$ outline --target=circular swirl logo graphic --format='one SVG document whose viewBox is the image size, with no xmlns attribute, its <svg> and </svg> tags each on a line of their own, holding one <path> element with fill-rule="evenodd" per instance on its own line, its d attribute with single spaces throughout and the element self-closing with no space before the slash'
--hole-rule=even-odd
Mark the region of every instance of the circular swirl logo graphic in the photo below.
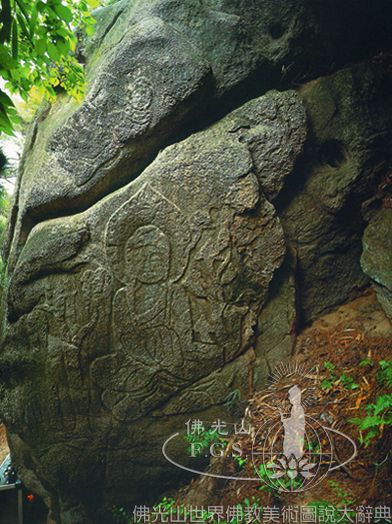
<svg viewBox="0 0 392 524">
<path fill-rule="evenodd" d="M 227 457 L 230 451 L 233 459 L 240 465 L 250 462 L 253 467 L 247 469 L 249 476 L 236 476 L 232 474 L 214 473 L 189 467 L 188 462 L 184 465 L 173 459 L 168 449 L 169 443 L 180 437 L 180 433 L 173 434 L 164 444 L 162 450 L 165 457 L 173 465 L 193 473 L 230 480 L 257 481 L 265 484 L 267 489 L 282 492 L 302 492 L 314 487 L 333 471 L 344 466 L 353 460 L 357 454 L 356 444 L 350 437 L 334 428 L 326 426 L 311 416 L 306 414 L 307 399 L 303 399 L 300 386 L 295 383 L 287 390 L 286 406 L 288 401 L 290 408 L 285 412 L 275 408 L 270 415 L 265 417 L 259 427 L 251 427 L 247 428 L 244 420 L 239 424 L 227 424 L 220 420 L 214 422 L 207 432 L 201 420 L 189 421 L 187 426 L 188 440 L 191 443 L 189 457 L 194 459 L 198 457 L 201 450 L 208 451 L 212 457 Z M 346 459 L 340 462 L 335 451 L 338 444 L 344 448 Z M 235 436 L 231 435 L 228 429 L 232 425 L 240 440 L 235 445 Z M 242 449 L 240 444 L 245 432 L 247 436 L 246 444 L 246 449 Z"/>
</svg>

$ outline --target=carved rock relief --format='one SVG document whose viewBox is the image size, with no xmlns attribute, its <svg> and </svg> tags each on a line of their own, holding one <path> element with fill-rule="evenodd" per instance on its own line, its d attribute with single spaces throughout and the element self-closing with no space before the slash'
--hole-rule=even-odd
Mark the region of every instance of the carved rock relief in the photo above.
<svg viewBox="0 0 392 524">
<path fill-rule="evenodd" d="M 147 182 L 110 216 L 104 236 L 106 263 L 117 283 L 112 302 L 111 342 L 112 352 L 96 359 L 91 366 L 91 376 L 102 391 L 102 402 L 118 420 L 132 420 L 147 413 L 188 385 L 222 366 L 243 352 L 252 337 L 258 309 L 264 298 L 259 292 L 263 282 L 257 283 L 259 266 L 252 268 L 250 261 L 253 253 L 260 243 L 260 217 L 239 219 L 244 206 L 236 209 L 230 192 L 225 206 L 202 217 L 199 211 L 192 215 L 191 210 L 182 210 Z M 245 261 L 248 271 L 255 273 L 248 280 L 248 288 L 240 285 L 243 269 L 240 264 Z M 238 183 L 258 194 L 258 186 L 254 176 L 250 185 L 249 175 Z M 249 204 L 256 205 L 259 197 L 250 197 Z M 274 217 L 271 206 L 266 224 Z M 274 268 L 266 268 L 270 278 Z M 263 200 L 262 211 L 267 204 Z"/>
</svg>

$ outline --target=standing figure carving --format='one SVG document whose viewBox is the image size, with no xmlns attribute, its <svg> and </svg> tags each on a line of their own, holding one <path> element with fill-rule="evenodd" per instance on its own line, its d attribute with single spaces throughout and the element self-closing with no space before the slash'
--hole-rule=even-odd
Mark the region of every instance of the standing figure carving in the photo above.
<svg viewBox="0 0 392 524">
<path fill-rule="evenodd" d="M 115 417 L 122 420 L 135 418 L 151 410 L 187 381 L 184 371 L 185 351 L 191 353 L 192 329 L 189 302 L 185 291 L 179 282 L 187 267 L 191 240 L 190 231 L 185 217 L 177 206 L 146 184 L 111 216 L 106 230 L 105 245 L 107 260 L 115 278 L 121 285 L 114 295 L 112 310 L 112 332 L 114 353 L 98 358 L 92 365 L 93 377 L 103 389 L 102 399 L 104 404 L 111 409 Z"/>
</svg>

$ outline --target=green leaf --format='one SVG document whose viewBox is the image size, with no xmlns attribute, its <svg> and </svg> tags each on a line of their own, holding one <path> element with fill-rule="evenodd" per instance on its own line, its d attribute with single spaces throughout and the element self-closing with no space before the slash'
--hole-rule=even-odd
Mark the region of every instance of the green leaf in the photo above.
<svg viewBox="0 0 392 524">
<path fill-rule="evenodd" d="M 53 8 L 57 15 L 68 24 L 72 21 L 73 17 L 72 11 L 67 7 L 60 4 L 58 5 L 54 5 Z"/>
<path fill-rule="evenodd" d="M 0 48 L 0 63 L 1 67 L 7 70 L 10 70 L 15 68 L 19 65 L 18 64 L 12 57 L 10 53 L 7 48 L 3 45 L 1 43 Z"/>
<path fill-rule="evenodd" d="M 30 39 L 30 34 L 28 30 L 24 19 L 20 14 L 21 13 L 17 13 L 16 17 L 22 33 L 25 36 L 29 39 Z"/>
<path fill-rule="evenodd" d="M 95 27 L 90 25 L 87 25 L 85 29 L 87 36 L 89 36 L 89 37 L 93 35 L 95 31 Z"/>
<path fill-rule="evenodd" d="M 12 58 L 15 60 L 19 59 L 18 58 L 18 27 L 16 21 L 13 22 L 12 31 Z"/>
<path fill-rule="evenodd" d="M 2 131 L 6 133 L 7 134 L 12 135 L 13 133 L 12 125 L 7 115 L 4 111 L 4 109 L 0 104 L 0 131 Z"/>
<path fill-rule="evenodd" d="M 383 382 L 390 387 L 392 387 L 392 360 L 382 360 L 378 363 L 381 369 L 379 373 L 379 378 L 381 382 Z"/>
<path fill-rule="evenodd" d="M 46 7 L 45 3 L 40 0 L 36 3 L 36 6 L 37 10 L 41 13 L 45 12 L 47 5 Z"/>
<path fill-rule="evenodd" d="M 26 22 L 28 23 L 30 17 L 29 16 L 29 12 L 27 7 L 25 4 L 24 0 L 15 0 L 18 6 L 24 17 Z"/>
<path fill-rule="evenodd" d="M 366 434 L 366 435 L 364 439 L 365 447 L 369 446 L 372 440 L 378 436 L 378 434 L 377 430 L 373 429 Z"/>
<path fill-rule="evenodd" d="M 49 42 L 48 41 L 47 47 L 47 51 L 50 58 L 55 62 L 56 62 L 60 59 L 60 55 L 56 47 L 53 43 Z"/>
<path fill-rule="evenodd" d="M 373 411 L 375 415 L 379 415 L 379 414 L 392 408 L 392 395 L 382 395 L 378 397 L 377 396 L 376 403 L 372 405 Z"/>
<path fill-rule="evenodd" d="M 65 27 L 61 27 L 56 30 L 57 35 L 58 35 L 64 38 L 70 38 L 73 36 L 71 32 L 67 29 L 63 28 Z"/>
<path fill-rule="evenodd" d="M 56 47 L 61 55 L 65 55 L 70 51 L 70 47 L 69 43 L 65 40 L 63 39 L 59 39 L 56 43 Z"/>
<path fill-rule="evenodd" d="M 324 379 L 321 382 L 321 388 L 325 390 L 328 390 L 332 388 L 333 384 L 331 381 L 332 380 Z"/>
<path fill-rule="evenodd" d="M 346 389 L 353 390 L 358 388 L 359 386 L 358 384 L 353 381 L 353 379 L 345 374 L 343 374 L 340 376 L 340 380 L 342 384 Z"/>
<path fill-rule="evenodd" d="M 47 48 L 47 43 L 46 39 L 42 38 L 35 42 L 35 49 L 38 55 L 42 55 L 46 52 Z"/>
<path fill-rule="evenodd" d="M 14 106 L 13 102 L 9 96 L 4 92 L 1 89 L 0 92 L 0 104 L 5 108 L 12 107 Z"/>
<path fill-rule="evenodd" d="M 38 18 L 38 12 L 37 5 L 34 5 L 31 12 L 31 15 L 29 27 L 30 36 L 32 39 L 35 33 L 35 30 Z"/>
<path fill-rule="evenodd" d="M 326 361 L 325 363 L 324 361 L 324 366 L 327 370 L 332 372 L 333 371 L 335 370 L 335 366 L 332 362 L 328 361 Z"/>
<path fill-rule="evenodd" d="M 359 429 L 364 430 L 377 427 L 381 425 L 383 421 L 381 417 L 377 416 L 368 416 L 362 419 L 357 419 L 354 423 L 358 425 Z"/>
<path fill-rule="evenodd" d="M 11 34 L 12 17 L 11 12 L 11 5 L 9 0 L 1 0 L 1 8 L 0 21 L 2 25 L 0 32 L 0 43 L 8 42 L 10 40 Z"/>
</svg>

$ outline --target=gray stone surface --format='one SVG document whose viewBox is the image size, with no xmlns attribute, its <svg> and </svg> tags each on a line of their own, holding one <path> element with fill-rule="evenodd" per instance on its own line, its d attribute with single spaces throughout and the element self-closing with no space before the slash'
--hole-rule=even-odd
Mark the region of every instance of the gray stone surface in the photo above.
<svg viewBox="0 0 392 524">
<path fill-rule="evenodd" d="M 111 191 L 137 177 L 164 146 L 181 136 L 189 134 L 249 99 L 273 88 L 286 88 L 331 71 L 346 63 L 376 54 L 386 45 L 392 44 L 392 38 L 387 21 L 392 8 L 388 0 L 381 0 L 374 6 L 366 0 L 348 0 L 343 4 L 337 0 L 326 3 L 306 0 L 266 0 L 248 3 L 238 0 L 189 0 L 185 2 L 177 0 L 122 1 L 97 11 L 98 29 L 91 42 L 81 46 L 81 54 L 87 54 L 88 89 L 86 99 L 80 105 L 62 96 L 36 120 L 24 161 L 29 166 L 22 175 L 9 266 L 13 267 L 31 229 L 36 223 L 52 217 L 84 210 Z"/>
<path fill-rule="evenodd" d="M 361 268 L 362 237 L 365 224 L 361 211 L 362 202 L 369 198 L 374 192 L 379 179 L 391 160 L 392 98 L 392 75 L 385 69 L 365 64 L 361 64 L 340 71 L 334 75 L 318 79 L 307 84 L 300 89 L 309 117 L 309 136 L 304 155 L 294 174 L 289 180 L 278 206 L 288 241 L 297 261 L 296 268 L 301 320 L 308 323 L 332 306 L 342 303 L 369 283 Z"/>
<path fill-rule="evenodd" d="M 254 384 L 256 388 L 263 388 L 274 369 L 278 365 L 289 360 L 293 351 L 298 320 L 297 303 L 297 293 L 293 267 L 289 257 L 276 273 L 270 287 L 268 299 L 259 316 L 257 329 L 258 333 L 255 349 L 256 359 L 254 377 Z"/>
<path fill-rule="evenodd" d="M 373 283 L 380 303 L 388 317 L 392 320 L 392 209 L 386 208 L 378 211 L 373 215 L 365 231 L 363 239 L 363 251 L 361 259 L 361 265 L 364 271 L 371 279 Z"/>
<path fill-rule="evenodd" d="M 233 391 L 239 390 L 244 398 L 249 395 L 256 355 L 253 349 L 259 315 L 276 270 L 281 266 L 286 252 L 283 230 L 273 205 L 263 195 L 266 184 L 264 151 L 279 149 L 281 162 L 269 165 L 271 176 L 267 190 L 277 195 L 290 168 L 302 150 L 306 135 L 304 106 L 295 91 L 283 93 L 273 92 L 246 104 L 211 127 L 163 150 L 135 181 L 114 192 L 81 214 L 44 221 L 33 228 L 18 259 L 8 290 L 8 328 L 2 358 L 8 364 L 2 398 L 2 414 L 7 420 L 12 442 L 22 438 L 38 467 L 24 476 L 37 475 L 36 485 L 50 486 L 49 492 L 61 489 L 64 506 L 87 515 L 96 514 L 90 500 L 93 489 L 105 490 L 108 505 L 142 499 L 148 482 L 151 498 L 176 479 L 161 453 L 162 442 L 194 411 L 210 417 Z M 29 469 L 23 457 L 19 457 L 23 470 Z M 149 450 L 144 449 L 147 438 Z"/>
</svg>

